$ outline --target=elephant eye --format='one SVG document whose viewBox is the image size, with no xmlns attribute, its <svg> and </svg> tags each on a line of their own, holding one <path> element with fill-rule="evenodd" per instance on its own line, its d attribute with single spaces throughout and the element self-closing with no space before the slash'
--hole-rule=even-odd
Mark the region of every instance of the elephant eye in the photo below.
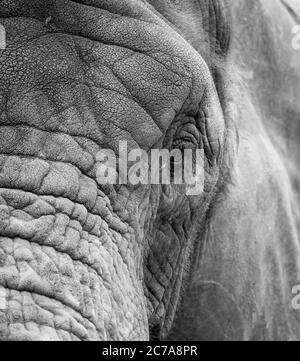
<svg viewBox="0 0 300 361">
<path fill-rule="evenodd" d="M 182 148 L 189 149 L 198 148 L 200 140 L 200 136 L 199 131 L 196 127 L 194 118 L 187 118 L 185 123 L 180 126 L 177 130 L 174 137 L 173 143 L 173 147 L 178 148 Z"/>
<path fill-rule="evenodd" d="M 179 150 L 182 155 L 182 159 L 184 159 L 185 150 L 203 150 L 205 161 L 207 167 L 213 167 L 219 162 L 220 148 L 219 140 L 211 134 L 211 130 L 208 122 L 212 121 L 209 117 L 199 110 L 199 112 L 194 116 L 183 114 L 172 124 L 166 135 L 164 143 L 164 148 L 170 151 Z M 171 170 L 176 166 L 176 160 L 172 159 Z"/>
<path fill-rule="evenodd" d="M 196 125 L 196 121 L 195 117 L 191 117 L 184 115 L 179 118 L 176 121 L 169 129 L 165 139 L 165 145 L 169 150 L 176 149 L 182 149 L 180 150 L 189 149 L 193 149 L 201 147 L 201 135 Z"/>
<path fill-rule="evenodd" d="M 196 125 L 196 118 L 185 115 L 182 115 L 172 124 L 167 133 L 164 142 L 164 149 L 168 149 L 170 152 L 180 151 L 181 155 L 181 158 L 173 157 L 170 158 L 170 170 L 171 178 L 173 179 L 176 167 L 180 165 L 179 163 L 184 161 L 185 150 L 188 149 L 194 150 L 199 149 L 203 149 L 203 142 L 201 138 L 202 137 L 200 132 Z M 178 156 L 178 152 L 176 153 Z"/>
</svg>

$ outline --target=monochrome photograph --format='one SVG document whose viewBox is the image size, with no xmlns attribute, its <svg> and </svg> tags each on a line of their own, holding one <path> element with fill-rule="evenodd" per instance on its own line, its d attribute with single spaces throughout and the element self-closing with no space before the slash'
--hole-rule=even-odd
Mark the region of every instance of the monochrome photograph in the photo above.
<svg viewBox="0 0 300 361">
<path fill-rule="evenodd" d="M 161 356 L 200 357 L 200 341 L 300 341 L 300 0 L 0 0 L 0 341 L 101 341 L 99 356 L 120 356 L 133 359 L 142 356 Z"/>
</svg>

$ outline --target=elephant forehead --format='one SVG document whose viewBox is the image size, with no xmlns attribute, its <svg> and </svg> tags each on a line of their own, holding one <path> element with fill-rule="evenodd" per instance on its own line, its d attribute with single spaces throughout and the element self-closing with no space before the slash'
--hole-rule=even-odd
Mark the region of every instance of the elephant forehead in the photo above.
<svg viewBox="0 0 300 361">
<path fill-rule="evenodd" d="M 105 63 L 129 90 L 134 97 L 152 114 L 158 117 L 159 126 L 166 130 L 175 113 L 180 111 L 186 100 L 194 105 L 200 102 L 204 90 L 210 80 L 210 76 L 206 64 L 198 53 L 175 31 L 170 27 L 165 19 L 151 6 L 145 2 L 120 1 L 104 2 L 86 0 L 80 3 L 59 2 L 53 11 L 53 23 L 62 31 L 81 39 L 81 45 L 93 50 L 94 60 Z M 84 48 L 85 54 L 89 52 Z"/>
<path fill-rule="evenodd" d="M 143 2 L 123 1 L 83 1 L 79 2 L 67 1 L 45 1 L 45 8 L 41 10 L 40 2 L 33 2 L 31 9 L 22 0 L 1 3 L 0 14 L 8 16 L 3 22 L 7 30 L 8 47 L 1 59 L 1 70 L 4 75 L 1 81 L 2 95 L 9 94 L 13 112 L 17 113 L 18 104 L 20 109 L 18 117 L 32 118 L 36 110 L 46 112 L 43 116 L 50 118 L 59 113 L 67 112 L 68 124 L 59 121 L 61 128 L 69 133 L 79 132 L 78 123 L 82 127 L 81 134 L 91 137 L 98 143 L 104 144 L 105 140 L 110 144 L 118 139 L 132 138 L 133 142 L 145 148 L 149 148 L 161 138 L 177 114 L 183 111 L 196 114 L 206 88 L 212 84 L 212 80 L 207 65 L 199 54 L 155 12 L 154 8 Z M 69 115 L 71 108 L 76 109 L 76 117 Z M 8 17 L 12 15 L 23 15 L 30 18 Z"/>
<path fill-rule="evenodd" d="M 105 142 L 112 145 L 112 137 L 117 143 L 117 138 L 124 139 L 132 138 L 132 142 L 140 144 L 143 140 L 145 146 L 151 146 L 161 135 L 161 131 L 150 114 L 145 111 L 138 101 L 131 96 L 130 92 L 105 64 L 100 64 L 96 59 L 83 61 L 85 57 L 83 44 L 64 34 L 52 34 L 40 23 L 31 19 L 23 19 L 19 21 L 7 18 L 4 22 L 7 31 L 8 45 L 7 49 L 0 58 L 0 66 L 2 77 L 0 83 L 1 111 L 7 113 L 2 118 L 2 124 L 7 116 L 7 122 L 14 122 L 37 126 L 45 130 L 59 131 L 92 139 L 97 143 L 105 146 Z M 94 56 L 91 50 L 90 57 Z"/>
</svg>

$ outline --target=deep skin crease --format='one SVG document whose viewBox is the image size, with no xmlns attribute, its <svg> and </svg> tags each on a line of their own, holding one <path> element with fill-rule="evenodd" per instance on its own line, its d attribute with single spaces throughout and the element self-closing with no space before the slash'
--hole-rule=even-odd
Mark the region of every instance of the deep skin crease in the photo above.
<svg viewBox="0 0 300 361">
<path fill-rule="evenodd" d="M 291 309 L 291 288 L 299 282 L 298 201 L 298 132 L 299 106 L 296 100 L 300 89 L 300 63 L 290 61 L 295 55 L 287 44 L 289 28 L 296 21 L 281 1 L 186 0 L 177 1 L 165 0 L 31 0 L 5 0 L 0 3 L 0 20 L 7 30 L 7 49 L 0 53 L 0 283 L 4 301 L 0 313 L 0 340 L 122 340 L 175 339 L 180 340 L 299 339 L 299 315 Z M 96 182 L 97 152 L 104 147 L 117 151 L 119 141 L 128 141 L 129 150 L 139 147 L 147 151 L 153 148 L 205 149 L 205 175 L 204 194 L 186 197 L 185 186 L 104 186 Z M 284 14 L 279 23 L 275 10 Z"/>
</svg>

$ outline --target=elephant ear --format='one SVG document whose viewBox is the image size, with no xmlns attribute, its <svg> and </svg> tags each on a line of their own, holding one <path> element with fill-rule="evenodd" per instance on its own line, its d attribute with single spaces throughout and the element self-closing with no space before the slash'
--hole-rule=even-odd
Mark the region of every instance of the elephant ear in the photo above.
<svg viewBox="0 0 300 361">
<path fill-rule="evenodd" d="M 241 312 L 236 302 L 227 290 L 221 285 L 212 281 L 199 281 L 191 286 L 186 292 L 174 326 L 170 332 L 169 339 L 173 340 L 178 339 L 185 341 L 237 341 L 244 340 L 244 327 Z"/>
</svg>

